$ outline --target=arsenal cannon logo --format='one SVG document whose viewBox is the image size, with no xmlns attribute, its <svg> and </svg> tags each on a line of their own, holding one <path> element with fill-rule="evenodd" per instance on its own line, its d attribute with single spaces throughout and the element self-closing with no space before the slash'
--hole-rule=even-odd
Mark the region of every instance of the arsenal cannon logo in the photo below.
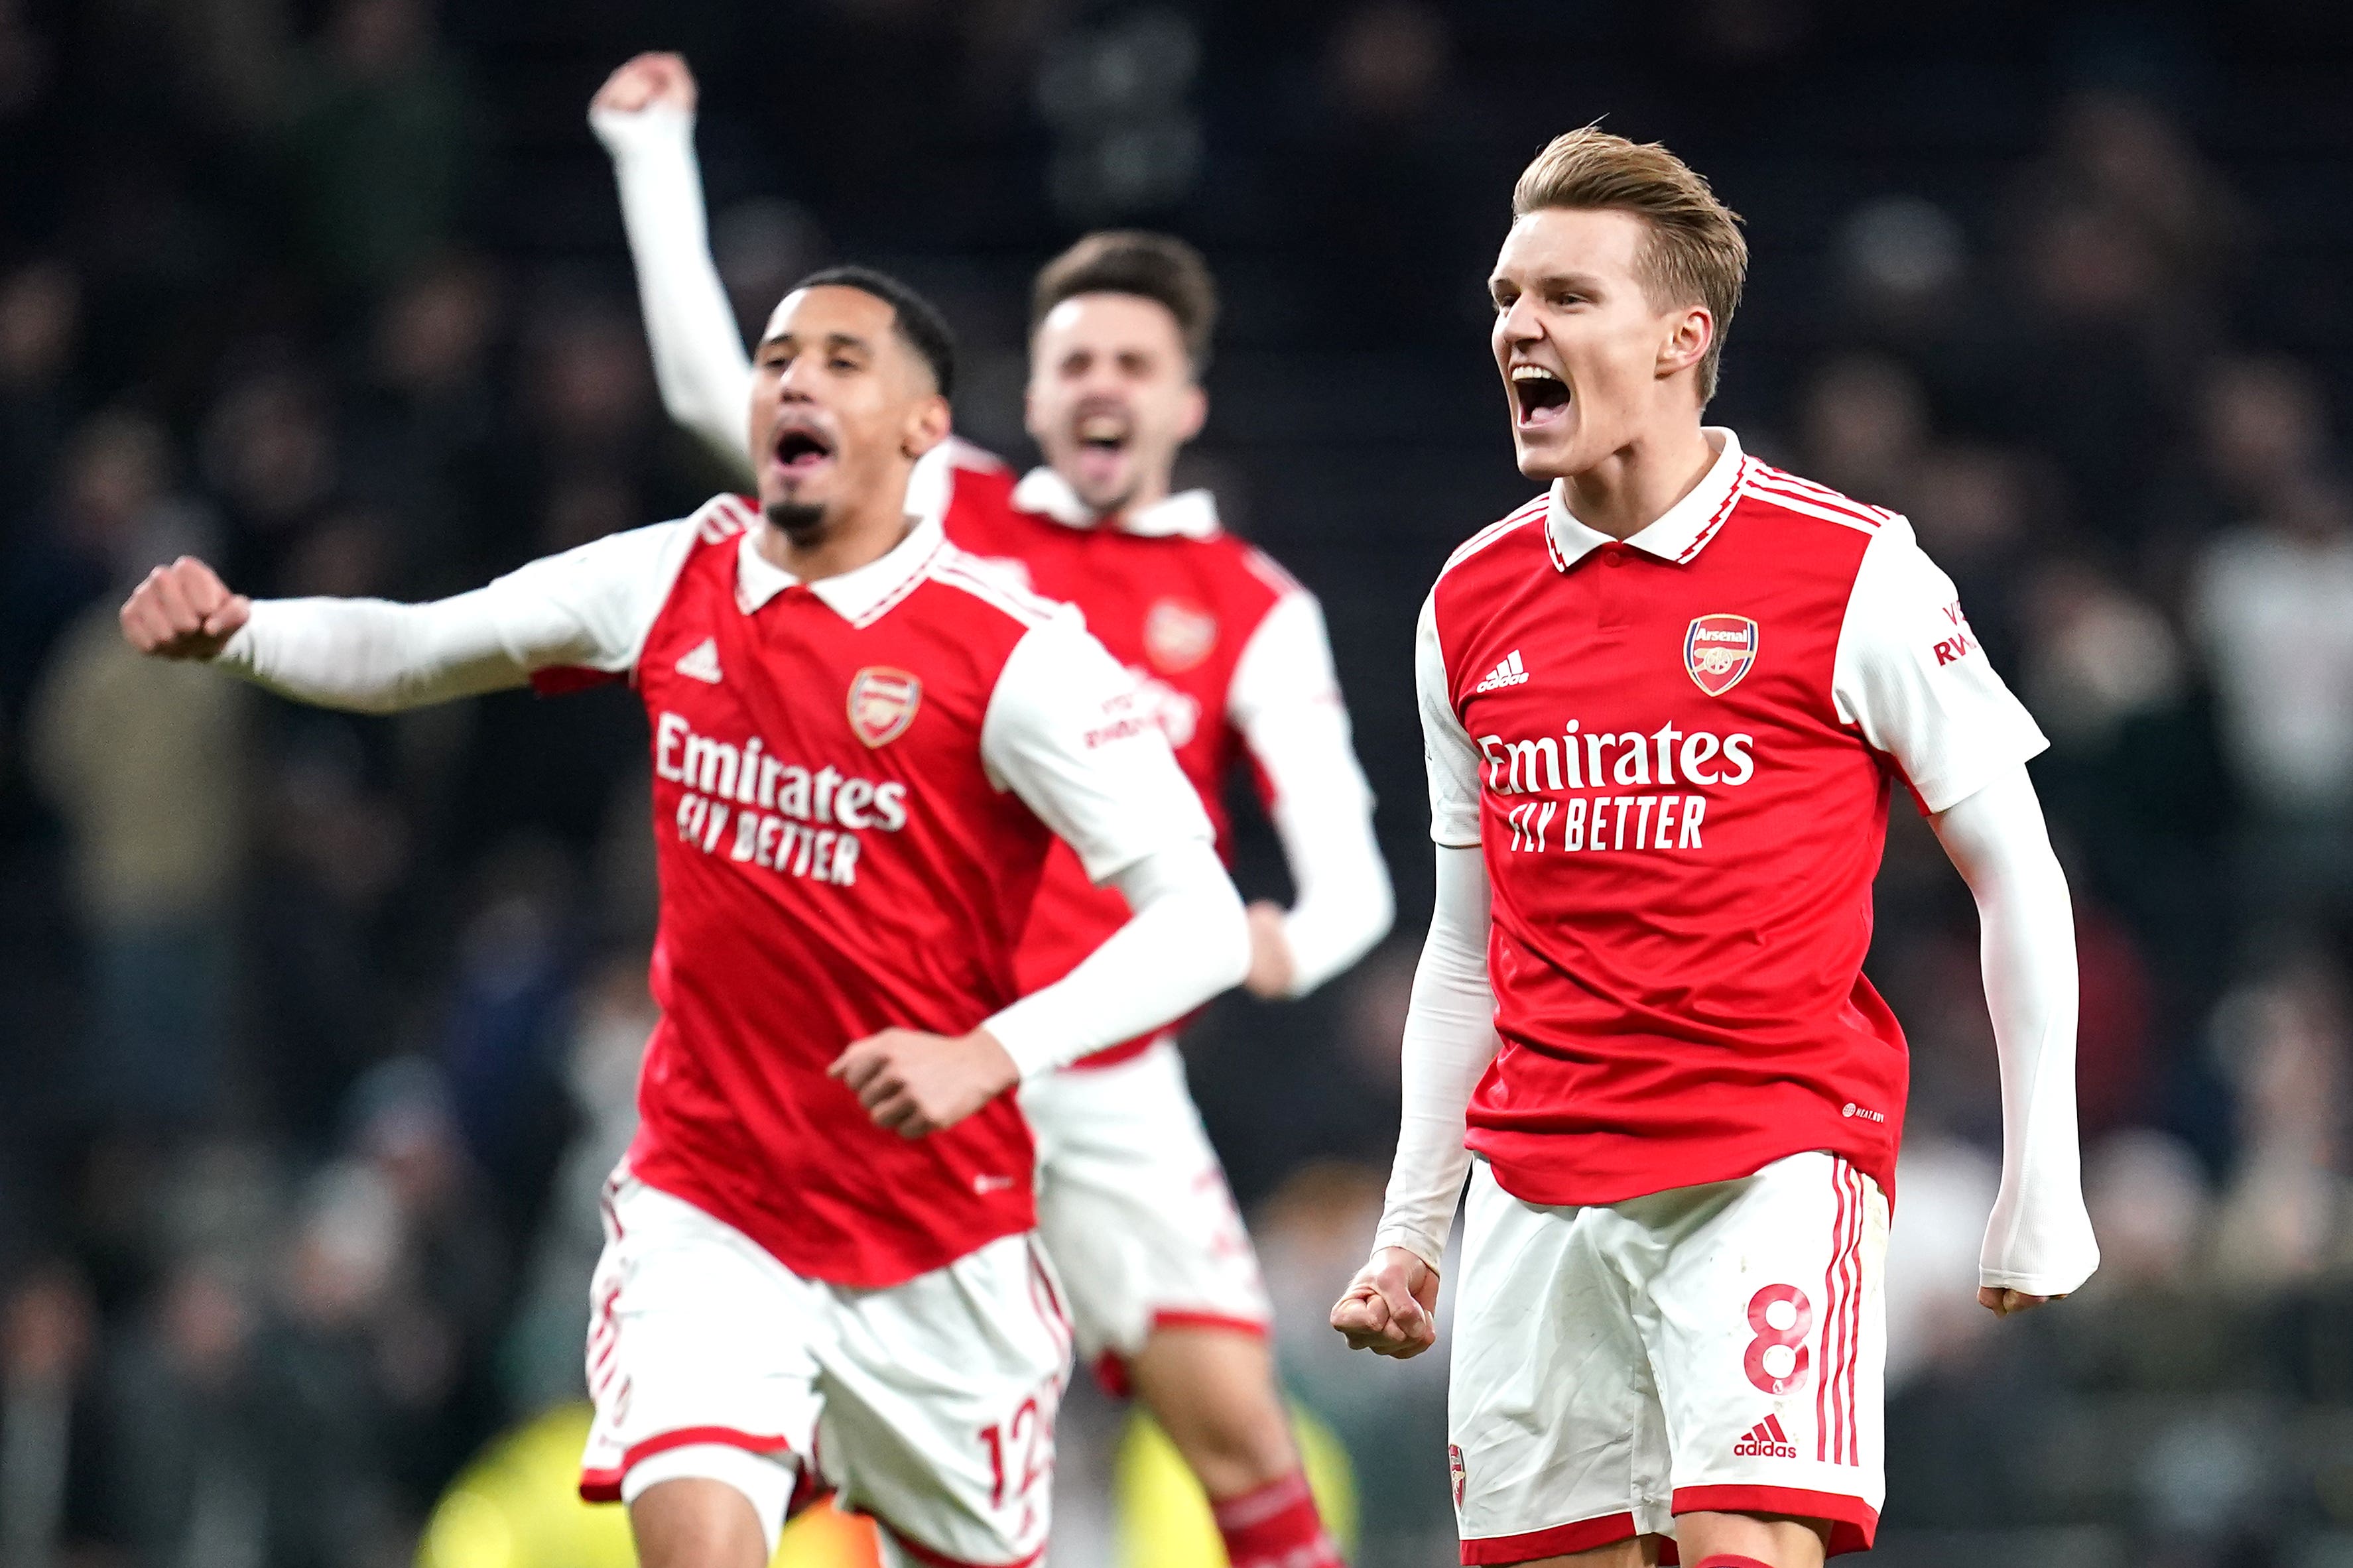
<svg viewBox="0 0 2353 1568">
<path fill-rule="evenodd" d="M 847 709 L 849 724 L 857 737 L 869 748 L 879 748 L 905 732 L 916 713 L 923 690 L 918 677 L 889 667 L 869 667 L 857 672 L 849 688 Z"/>
<path fill-rule="evenodd" d="M 1720 613 L 1696 616 L 1689 625 L 1683 648 L 1686 668 L 1700 689 L 1711 696 L 1722 696 L 1739 682 L 1750 669 L 1758 652 L 1759 632 L 1757 622 L 1746 616 Z"/>
</svg>

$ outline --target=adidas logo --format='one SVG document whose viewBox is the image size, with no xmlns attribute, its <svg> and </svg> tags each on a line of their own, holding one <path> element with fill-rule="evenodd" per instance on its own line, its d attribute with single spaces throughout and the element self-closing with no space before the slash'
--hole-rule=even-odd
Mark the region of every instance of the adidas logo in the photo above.
<svg viewBox="0 0 2353 1568">
<path fill-rule="evenodd" d="M 723 679 L 714 638 L 707 637 L 678 660 L 674 668 L 677 673 L 708 684 L 719 684 Z"/>
<path fill-rule="evenodd" d="M 1519 651 L 1514 649 L 1480 682 L 1474 689 L 1474 694 L 1524 683 L 1530 678 L 1523 666 Z"/>
<path fill-rule="evenodd" d="M 1735 1444 L 1732 1453 L 1736 1457 L 1757 1457 L 1795 1459 L 1799 1453 L 1788 1438 L 1777 1415 L 1769 1415 Z"/>
</svg>

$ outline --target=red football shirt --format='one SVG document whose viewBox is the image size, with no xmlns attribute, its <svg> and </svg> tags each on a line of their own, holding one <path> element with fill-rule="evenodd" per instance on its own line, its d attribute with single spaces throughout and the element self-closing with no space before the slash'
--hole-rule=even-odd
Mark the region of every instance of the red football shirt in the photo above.
<svg viewBox="0 0 2353 1568">
<path fill-rule="evenodd" d="M 1599 1203 L 1746 1174 L 1788 1153 L 1823 1149 L 1843 1155 L 1890 1189 L 1907 1086 L 1906 1047 L 1898 1024 L 1862 973 L 1892 783 L 1905 780 L 1927 811 L 1944 810 L 2045 743 L 1972 638 L 1949 581 L 1921 553 L 1905 521 L 1744 457 L 1731 431 L 1711 430 L 1721 457 L 1694 493 L 1630 541 L 1611 541 L 1570 516 L 1558 488 L 1474 537 L 1450 561 L 1426 605 L 1417 660 L 1439 843 L 1482 846 L 1493 895 L 1489 963 L 1500 1048 L 1469 1105 L 1467 1141 L 1514 1195 L 1544 1205 Z"/>
<path fill-rule="evenodd" d="M 750 548 L 748 503 L 720 497 L 693 520 L 603 540 L 503 580 L 563 606 L 582 627 L 583 665 L 633 677 L 649 717 L 662 907 L 651 980 L 662 1013 L 639 1082 L 642 1126 L 628 1160 L 638 1176 L 744 1231 L 796 1273 L 855 1287 L 887 1287 L 1033 1225 L 1032 1139 L 1012 1096 L 1002 1096 L 949 1130 L 912 1141 L 875 1126 L 849 1089 L 825 1072 L 847 1044 L 892 1026 L 959 1036 L 1018 999 L 1015 943 L 1057 833 L 1103 872 L 1208 829 L 1114 665 L 1066 610 L 1012 588 L 923 524 L 878 563 L 816 584 L 797 584 Z M 572 683 L 562 671 L 541 671 L 543 689 Z"/>
</svg>

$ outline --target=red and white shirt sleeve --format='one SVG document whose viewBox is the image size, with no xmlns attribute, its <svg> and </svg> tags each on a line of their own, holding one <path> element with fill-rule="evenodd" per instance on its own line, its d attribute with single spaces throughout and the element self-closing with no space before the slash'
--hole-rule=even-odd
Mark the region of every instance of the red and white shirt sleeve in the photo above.
<svg viewBox="0 0 2353 1568">
<path fill-rule="evenodd" d="M 2000 774 L 2046 750 L 2048 742 L 1976 642 L 1952 581 L 1920 548 L 1909 522 L 1897 516 L 1883 523 L 1861 560 L 1839 640 L 1832 678 L 1832 695 L 1841 721 L 1857 726 L 1867 743 L 1892 760 L 1928 813 L 1938 813 L 1965 799 Z"/>
<path fill-rule="evenodd" d="M 1285 595 L 1263 617 L 1239 658 L 1228 689 L 1228 714 L 1268 782 L 1271 795 L 1270 814 L 1283 847 L 1296 895 L 1283 924 L 1294 967 L 1289 994 L 1303 996 L 1353 964 L 1386 935 L 1394 917 L 1394 894 L 1372 826 L 1373 797 L 1353 748 L 1350 721 L 1341 695 L 1321 607 L 1313 595 L 1301 590 Z"/>
</svg>

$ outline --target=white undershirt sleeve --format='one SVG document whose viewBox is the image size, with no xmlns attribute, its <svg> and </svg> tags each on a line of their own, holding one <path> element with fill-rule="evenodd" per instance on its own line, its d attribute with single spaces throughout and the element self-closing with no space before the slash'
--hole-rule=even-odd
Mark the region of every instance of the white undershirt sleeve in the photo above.
<svg viewBox="0 0 2353 1568">
<path fill-rule="evenodd" d="M 590 125 L 613 159 L 625 226 L 660 395 L 671 419 L 691 432 L 742 477 L 752 474 L 747 457 L 749 395 L 753 372 L 728 296 L 710 250 L 703 192 L 693 143 L 693 115 L 660 106 L 632 112 L 592 110 Z"/>
<path fill-rule="evenodd" d="M 1271 788 L 1271 816 L 1284 850 L 1297 896 L 1283 923 L 1294 970 L 1290 995 L 1305 995 L 1354 963 L 1387 934 L 1394 918 L 1393 889 L 1372 827 L 1373 797 L 1353 749 L 1349 719 L 1337 682 L 1322 612 L 1313 595 L 1302 591 L 1286 595 L 1269 611 L 1242 650 L 1229 687 L 1228 712 Z"/>
<path fill-rule="evenodd" d="M 1062 979 L 997 1014 L 987 1023 L 1027 1079 L 1176 1019 L 1236 984 L 1247 971 L 1250 948 L 1241 903 L 1215 853 L 1211 825 L 1156 724 L 1138 702 L 1134 680 L 1067 610 L 1030 630 L 1007 658 L 983 722 L 982 756 L 990 772 L 1076 852 L 1092 879 L 1116 886 L 1130 903 L 1131 920 Z"/>
<path fill-rule="evenodd" d="M 1465 1144 L 1467 1106 L 1500 1044 L 1493 1027 L 1494 1000 L 1487 964 L 1491 916 L 1491 890 L 1480 840 L 1478 756 L 1452 706 L 1449 677 L 1435 626 L 1434 601 L 1425 601 L 1416 634 L 1416 687 L 1424 735 L 1436 876 L 1432 918 L 1413 985 L 1401 1044 L 1401 1117 L 1398 1141 L 1376 1247 L 1395 1246 L 1412 1251 L 1433 1269 L 1439 1268 L 1471 1157 Z"/>
<path fill-rule="evenodd" d="M 1494 1000 L 1487 967 L 1491 892 L 1481 848 L 1440 845 L 1435 847 L 1436 892 L 1431 922 L 1411 992 L 1400 1052 L 1401 1116 L 1398 1144 L 1375 1248 L 1395 1246 L 1411 1251 L 1434 1270 L 1440 1267 L 1471 1157 L 1464 1142 L 1468 1102 L 1499 1047 L 1493 1026 Z"/>
<path fill-rule="evenodd" d="M 695 522 L 685 520 L 619 533 L 528 564 L 480 589 L 432 603 L 406 605 L 378 600 L 315 598 L 256 601 L 250 616 L 213 663 L 291 700 L 348 710 L 385 713 L 525 684 L 536 670 L 565 665 L 618 674 L 629 669 L 694 540 Z"/>
<path fill-rule="evenodd" d="M 2004 1134 L 2000 1187 L 1980 1253 L 1980 1284 L 2045 1296 L 2070 1293 L 2097 1268 L 2099 1253 L 2081 1190 L 2075 1086 L 2078 984 L 2072 910 L 2063 874 L 2050 844 L 2039 802 L 2022 763 L 2010 763 L 1978 791 L 1930 818 L 1938 837 L 1971 890 L 1980 914 L 1982 973 L 2000 1063 Z"/>
</svg>

